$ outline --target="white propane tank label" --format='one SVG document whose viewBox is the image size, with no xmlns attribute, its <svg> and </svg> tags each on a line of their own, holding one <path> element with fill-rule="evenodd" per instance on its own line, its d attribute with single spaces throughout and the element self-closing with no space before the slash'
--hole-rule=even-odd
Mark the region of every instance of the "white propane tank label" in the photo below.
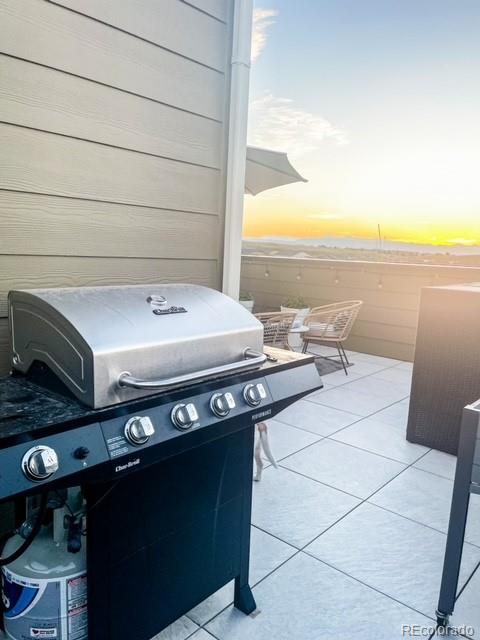
<svg viewBox="0 0 480 640">
<path fill-rule="evenodd" d="M 5 610 L 4 617 L 5 628 L 9 637 L 13 640 L 86 640 L 88 631 L 87 626 L 87 580 L 85 572 L 55 579 L 36 579 L 19 576 L 5 567 L 2 571 L 2 596 Z"/>
</svg>

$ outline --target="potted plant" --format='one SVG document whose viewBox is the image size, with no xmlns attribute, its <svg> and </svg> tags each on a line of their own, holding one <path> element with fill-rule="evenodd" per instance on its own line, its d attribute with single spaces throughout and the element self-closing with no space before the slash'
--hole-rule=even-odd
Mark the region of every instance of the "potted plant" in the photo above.
<svg viewBox="0 0 480 640">
<path fill-rule="evenodd" d="M 241 291 L 240 294 L 239 301 L 241 305 L 245 307 L 248 311 L 253 312 L 254 300 L 252 294 L 246 291 Z"/>
<path fill-rule="evenodd" d="M 310 309 L 306 301 L 300 297 L 293 297 L 285 300 L 280 307 L 281 312 L 295 312 L 296 314 L 292 329 L 294 328 L 302 326 L 305 318 L 310 311 Z M 300 347 L 302 342 L 300 334 L 296 333 L 291 333 L 289 339 L 290 346 L 294 348 Z"/>
</svg>

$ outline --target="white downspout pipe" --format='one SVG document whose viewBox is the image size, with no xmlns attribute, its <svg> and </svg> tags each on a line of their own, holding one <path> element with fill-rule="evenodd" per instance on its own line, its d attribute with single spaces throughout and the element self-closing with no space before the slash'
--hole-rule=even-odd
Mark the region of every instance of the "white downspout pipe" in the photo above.
<svg viewBox="0 0 480 640">
<path fill-rule="evenodd" d="M 233 44 L 232 49 L 229 128 L 228 135 L 227 168 L 223 273 L 223 292 L 235 299 L 239 298 L 243 215 L 247 137 L 249 89 L 253 8 L 253 0 L 234 0 Z"/>
</svg>

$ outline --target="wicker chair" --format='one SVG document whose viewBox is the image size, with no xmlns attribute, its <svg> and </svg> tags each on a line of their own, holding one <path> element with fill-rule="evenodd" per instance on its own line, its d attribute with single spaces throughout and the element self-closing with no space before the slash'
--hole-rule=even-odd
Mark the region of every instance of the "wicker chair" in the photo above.
<svg viewBox="0 0 480 640">
<path fill-rule="evenodd" d="M 342 343 L 347 339 L 363 303 L 362 301 L 355 300 L 336 303 L 314 308 L 304 320 L 304 324 L 309 329 L 302 335 L 303 345 L 302 353 L 306 353 L 309 343 L 322 344 L 334 343 L 337 347 L 339 356 L 346 375 L 348 376 L 347 365 L 350 364 Z"/>
<path fill-rule="evenodd" d="M 288 342 L 288 336 L 296 316 L 296 312 L 274 312 L 272 313 L 261 313 L 255 314 L 256 318 L 261 321 L 264 326 L 264 344 L 291 350 L 291 348 Z"/>
</svg>

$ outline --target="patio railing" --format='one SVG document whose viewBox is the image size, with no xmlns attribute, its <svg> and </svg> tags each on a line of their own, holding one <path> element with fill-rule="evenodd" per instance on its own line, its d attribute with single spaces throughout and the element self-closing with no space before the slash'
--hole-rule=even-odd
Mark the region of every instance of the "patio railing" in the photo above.
<svg viewBox="0 0 480 640">
<path fill-rule="evenodd" d="M 251 293 L 255 300 L 255 312 L 274 310 L 288 297 L 303 297 L 311 307 L 342 300 L 360 299 L 365 302 L 346 347 L 353 350 L 405 360 L 413 360 L 420 291 L 421 287 L 480 281 L 480 267 L 434 266 L 428 265 L 272 257 L 262 257 L 243 255 L 241 288 Z"/>
</svg>

